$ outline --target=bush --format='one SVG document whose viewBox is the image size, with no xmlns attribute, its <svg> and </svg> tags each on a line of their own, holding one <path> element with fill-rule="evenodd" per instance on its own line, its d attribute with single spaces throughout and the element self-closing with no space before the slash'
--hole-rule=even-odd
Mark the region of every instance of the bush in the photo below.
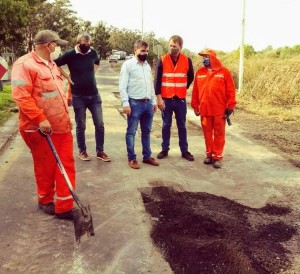
<svg viewBox="0 0 300 274">
<path fill-rule="evenodd" d="M 11 96 L 11 86 L 9 85 L 4 85 L 3 87 L 3 91 L 0 91 L 0 125 L 3 125 L 6 121 L 11 115 L 12 114 L 11 109 L 16 106 L 16 105 Z"/>
<path fill-rule="evenodd" d="M 249 61 L 245 67 L 243 93 L 243 95 L 248 97 L 250 99 L 259 100 L 269 104 L 274 104 L 280 106 L 286 106 L 300 103 L 300 73 L 299 69 L 300 61 L 300 57 L 295 57 L 287 60 L 275 59 L 272 58 L 256 59 Z"/>
</svg>

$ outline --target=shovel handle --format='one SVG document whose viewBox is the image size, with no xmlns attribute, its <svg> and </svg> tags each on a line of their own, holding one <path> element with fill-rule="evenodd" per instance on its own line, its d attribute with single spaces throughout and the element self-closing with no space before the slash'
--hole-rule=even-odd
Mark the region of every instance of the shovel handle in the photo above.
<svg viewBox="0 0 300 274">
<path fill-rule="evenodd" d="M 80 201 L 79 198 L 75 192 L 75 191 L 70 180 L 62 163 L 60 159 L 53 143 L 50 136 L 52 133 L 52 132 L 48 134 L 44 133 L 39 127 L 38 132 L 44 137 L 46 137 L 47 141 L 56 160 L 59 168 L 62 174 L 73 197 L 76 203 L 79 207 L 79 208 L 83 209 L 83 206 Z"/>
</svg>

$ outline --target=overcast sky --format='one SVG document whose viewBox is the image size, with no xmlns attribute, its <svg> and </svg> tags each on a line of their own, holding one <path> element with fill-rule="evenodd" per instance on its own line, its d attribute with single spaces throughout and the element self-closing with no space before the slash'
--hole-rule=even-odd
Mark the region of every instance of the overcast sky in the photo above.
<svg viewBox="0 0 300 274">
<path fill-rule="evenodd" d="M 207 47 L 219 50 L 229 51 L 237 49 L 241 45 L 242 23 L 242 8 L 243 0 L 129 0 L 70 0 L 73 10 L 77 11 L 78 16 L 95 24 L 102 21 L 108 26 L 112 25 L 118 28 L 123 28 L 142 31 L 142 26 L 144 33 L 153 31 L 157 37 L 162 37 L 168 40 L 174 33 L 182 36 L 184 43 L 184 47 L 192 51 L 197 52 Z M 270 45 L 274 48 L 285 46 L 292 46 L 300 44 L 300 0 L 246 0 L 245 11 L 245 44 L 250 44 L 257 50 L 261 50 Z"/>
</svg>

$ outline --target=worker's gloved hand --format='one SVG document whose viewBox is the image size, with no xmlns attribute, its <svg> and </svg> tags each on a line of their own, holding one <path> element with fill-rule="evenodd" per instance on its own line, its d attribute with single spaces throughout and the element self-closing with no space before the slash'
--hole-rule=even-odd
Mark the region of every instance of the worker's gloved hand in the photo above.
<svg viewBox="0 0 300 274">
<path fill-rule="evenodd" d="M 225 112 L 225 116 L 228 117 L 235 111 L 232 109 L 226 109 Z"/>
</svg>

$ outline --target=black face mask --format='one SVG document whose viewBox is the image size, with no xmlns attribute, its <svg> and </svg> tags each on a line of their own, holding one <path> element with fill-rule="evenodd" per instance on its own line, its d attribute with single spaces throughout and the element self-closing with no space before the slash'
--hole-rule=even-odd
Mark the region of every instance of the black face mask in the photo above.
<svg viewBox="0 0 300 274">
<path fill-rule="evenodd" d="M 208 58 L 204 58 L 203 61 L 203 65 L 206 67 L 210 67 L 210 59 Z"/>
<path fill-rule="evenodd" d="M 173 48 L 169 49 L 170 56 L 171 55 L 177 55 L 180 51 L 180 49 L 178 48 Z"/>
<path fill-rule="evenodd" d="M 90 46 L 85 44 L 80 44 L 79 47 L 81 52 L 84 54 L 88 52 L 90 48 Z"/>
<path fill-rule="evenodd" d="M 138 54 L 137 56 L 139 60 L 143 62 L 146 61 L 147 57 L 147 54 L 141 55 L 142 54 Z"/>
</svg>

